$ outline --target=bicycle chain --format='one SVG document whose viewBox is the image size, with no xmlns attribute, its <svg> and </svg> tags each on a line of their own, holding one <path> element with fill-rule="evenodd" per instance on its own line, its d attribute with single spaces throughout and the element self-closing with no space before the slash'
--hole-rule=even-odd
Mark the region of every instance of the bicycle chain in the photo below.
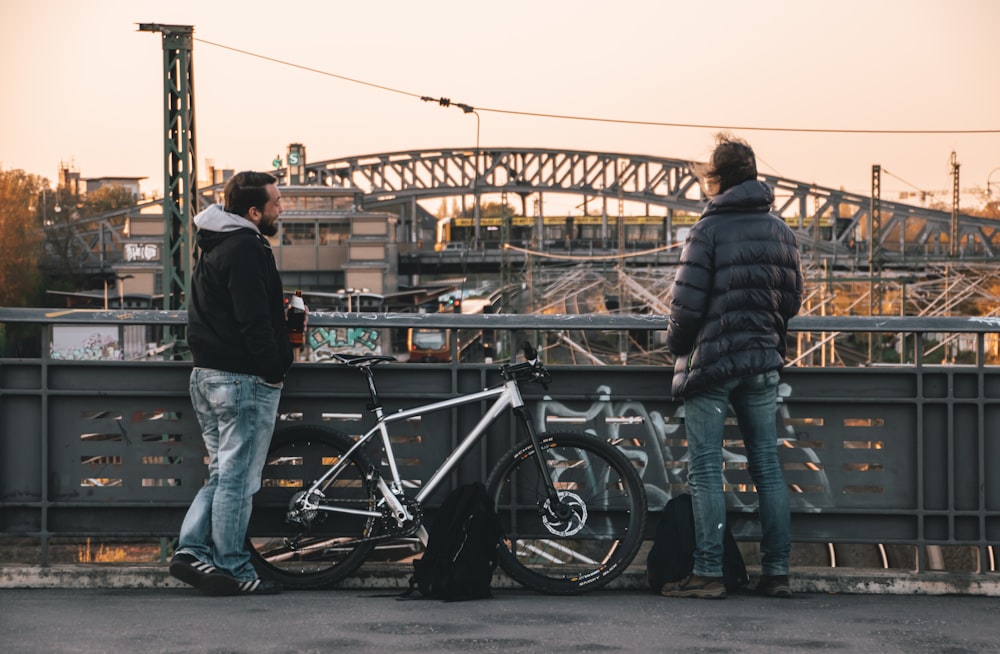
<svg viewBox="0 0 1000 654">
<path fill-rule="evenodd" d="M 421 506 L 415 499 L 403 496 L 397 496 L 397 500 L 406 508 L 411 518 L 402 523 L 398 522 L 389 504 L 381 499 L 380 516 L 371 531 L 374 535 L 353 540 L 352 543 L 361 543 L 384 540 L 388 538 L 400 538 L 412 536 L 418 531 L 422 523 L 423 514 Z M 327 517 L 325 512 L 317 509 L 303 509 L 298 506 L 306 492 L 301 491 L 292 496 L 286 516 L 286 523 L 302 525 L 308 533 L 314 523 L 320 523 Z M 379 501 L 381 497 L 378 490 L 379 473 L 375 466 L 370 466 L 366 479 L 366 484 L 370 493 L 369 508 L 375 508 L 372 504 Z M 311 499 L 314 504 L 321 504 L 325 498 L 322 492 L 316 491 L 311 494 Z"/>
</svg>

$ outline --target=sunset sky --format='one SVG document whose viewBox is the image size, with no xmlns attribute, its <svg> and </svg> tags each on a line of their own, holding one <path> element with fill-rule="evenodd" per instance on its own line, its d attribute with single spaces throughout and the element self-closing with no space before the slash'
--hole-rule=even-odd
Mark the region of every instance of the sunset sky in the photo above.
<svg viewBox="0 0 1000 654">
<path fill-rule="evenodd" d="M 565 148 L 705 159 L 717 128 L 643 125 L 510 115 L 496 110 L 615 120 L 730 127 L 756 147 L 762 172 L 867 193 L 872 163 L 884 167 L 883 193 L 950 190 L 950 153 L 957 152 L 963 188 L 1000 189 L 1000 0 L 618 0 L 405 1 L 401 0 L 262 2 L 255 0 L 91 0 L 4 0 L 0 23 L 0 76 L 4 90 L 0 118 L 0 169 L 22 168 L 55 181 L 61 160 L 69 163 L 85 177 L 144 176 L 143 191 L 163 190 L 163 56 L 160 35 L 136 31 L 141 21 L 193 25 L 198 166 L 210 160 L 219 168 L 264 169 L 294 141 L 306 144 L 308 161 L 392 151 L 475 145 L 476 117 L 419 100 L 412 95 L 444 96 L 479 108 L 481 145 Z M 866 134 L 743 130 L 748 127 L 814 130 L 978 131 L 964 134 Z M 312 72 L 228 50 L 220 45 L 323 71 Z"/>
</svg>

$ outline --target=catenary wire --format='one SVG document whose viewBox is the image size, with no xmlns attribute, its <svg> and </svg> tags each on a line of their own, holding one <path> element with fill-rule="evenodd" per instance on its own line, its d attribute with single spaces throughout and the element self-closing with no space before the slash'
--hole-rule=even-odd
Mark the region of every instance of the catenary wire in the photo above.
<svg viewBox="0 0 1000 654">
<path fill-rule="evenodd" d="M 922 193 L 931 193 L 923 189 L 908 181 L 889 171 L 883 167 L 882 172 L 888 176 L 892 177 L 900 181 L 918 191 Z"/>
<path fill-rule="evenodd" d="M 445 107 L 454 106 L 468 113 L 474 111 L 525 117 L 553 119 L 641 126 L 746 131 L 838 134 L 908 134 L 912 135 L 957 134 L 1000 134 L 1000 129 L 854 129 L 752 126 L 666 122 L 559 114 L 486 107 L 475 107 L 469 104 L 456 102 L 444 97 L 434 98 L 425 94 L 419 94 L 330 72 L 281 59 L 195 37 L 194 41 L 211 46 L 278 64 L 361 85 L 426 101 L 434 101 Z"/>
</svg>

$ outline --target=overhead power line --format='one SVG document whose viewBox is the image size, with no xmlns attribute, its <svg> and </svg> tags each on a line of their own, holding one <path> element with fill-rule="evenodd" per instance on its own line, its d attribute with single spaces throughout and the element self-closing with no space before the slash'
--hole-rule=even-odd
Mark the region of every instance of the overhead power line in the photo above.
<svg viewBox="0 0 1000 654">
<path fill-rule="evenodd" d="M 435 98 L 425 94 L 411 92 L 334 73 L 195 37 L 192 39 L 203 44 L 305 71 L 376 89 L 407 96 L 424 101 L 434 101 L 445 107 L 454 106 L 468 113 L 474 111 L 528 117 L 642 126 L 744 131 L 844 134 L 908 134 L 913 135 L 1000 134 L 1000 128 L 996 129 L 849 129 L 794 127 L 776 127 L 668 122 L 571 115 L 475 106 L 470 104 L 453 101 L 446 97 Z"/>
<path fill-rule="evenodd" d="M 397 89 L 333 73 L 256 53 L 194 37 L 194 41 L 226 50 L 301 70 L 314 73 L 389 92 L 420 98 L 420 95 Z"/>
<path fill-rule="evenodd" d="M 890 176 L 900 181 L 918 191 L 922 193 L 928 193 L 928 192 L 912 183 L 890 172 L 886 169 L 882 167 L 882 171 L 885 175 Z"/>
</svg>

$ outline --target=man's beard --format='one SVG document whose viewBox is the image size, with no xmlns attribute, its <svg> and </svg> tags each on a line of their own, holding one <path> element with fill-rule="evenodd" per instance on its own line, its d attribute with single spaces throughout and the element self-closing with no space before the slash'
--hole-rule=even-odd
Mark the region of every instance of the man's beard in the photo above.
<svg viewBox="0 0 1000 654">
<path fill-rule="evenodd" d="M 261 223 L 257 226 L 262 235 L 270 237 L 271 236 L 275 236 L 277 233 L 277 221 L 261 221 Z"/>
</svg>

